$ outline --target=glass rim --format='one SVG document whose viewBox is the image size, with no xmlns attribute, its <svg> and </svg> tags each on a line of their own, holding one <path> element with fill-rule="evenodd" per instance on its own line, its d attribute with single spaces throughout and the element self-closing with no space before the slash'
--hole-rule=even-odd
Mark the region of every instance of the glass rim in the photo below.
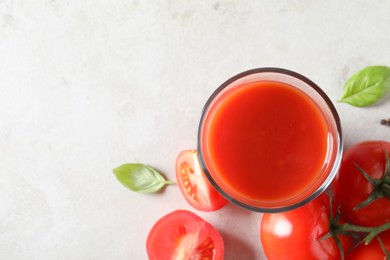
<svg viewBox="0 0 390 260">
<path fill-rule="evenodd" d="M 332 181 L 336 174 L 341 161 L 343 150 L 343 141 L 341 121 L 337 111 L 333 103 L 323 90 L 314 82 L 301 74 L 287 69 L 275 67 L 262 67 L 244 71 L 230 78 L 220 85 L 210 96 L 203 107 L 198 127 L 197 138 L 197 142 L 198 158 L 200 165 L 206 176 L 214 188 L 228 200 L 237 205 L 252 211 L 266 213 L 272 213 L 288 211 L 302 206 L 315 198 L 325 191 Z M 203 127 L 208 114 L 209 109 L 219 94 L 233 83 L 242 78 L 256 74 L 261 74 L 263 73 L 273 73 L 292 77 L 301 81 L 313 89 L 318 94 L 319 94 L 329 109 L 332 120 L 335 126 L 335 136 L 337 145 L 334 149 L 335 156 L 336 156 L 332 166 L 330 167 L 329 172 L 322 184 L 312 193 L 298 202 L 283 206 L 274 206 L 268 207 L 252 205 L 241 201 L 235 198 L 222 189 L 214 179 L 207 167 L 202 150 L 202 143 Z"/>
</svg>

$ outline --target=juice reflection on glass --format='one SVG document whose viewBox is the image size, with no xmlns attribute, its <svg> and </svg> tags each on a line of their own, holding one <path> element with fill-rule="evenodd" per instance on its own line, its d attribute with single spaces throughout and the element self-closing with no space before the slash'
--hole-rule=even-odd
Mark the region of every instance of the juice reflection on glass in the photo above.
<svg viewBox="0 0 390 260">
<path fill-rule="evenodd" d="M 310 80 L 301 75 L 291 71 L 277 68 L 261 68 L 244 72 L 230 79 L 219 87 L 208 100 L 203 111 L 199 127 L 198 138 L 199 159 L 208 178 L 217 190 L 234 203 L 249 209 L 262 212 L 275 212 L 293 209 L 313 199 L 326 189 L 337 171 L 342 152 L 342 143 L 341 128 L 338 115 L 332 103 L 322 90 Z"/>
</svg>

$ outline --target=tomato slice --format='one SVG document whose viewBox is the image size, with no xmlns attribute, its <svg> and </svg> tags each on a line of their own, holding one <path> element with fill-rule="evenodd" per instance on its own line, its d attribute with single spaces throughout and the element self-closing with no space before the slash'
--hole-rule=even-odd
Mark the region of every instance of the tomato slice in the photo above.
<svg viewBox="0 0 390 260">
<path fill-rule="evenodd" d="M 198 260 L 203 259 L 218 260 L 222 260 L 224 255 L 224 249 L 223 240 L 219 232 L 210 224 L 192 212 L 184 210 L 178 210 L 166 215 L 156 222 L 149 233 L 146 244 L 147 252 L 150 260 L 158 259 L 159 260 L 176 260 L 189 259 Z"/>
<path fill-rule="evenodd" d="M 203 211 L 213 211 L 221 208 L 226 205 L 228 201 L 218 193 L 216 189 L 211 184 L 205 175 L 201 167 L 198 159 L 196 150 L 185 150 L 178 154 L 176 165 L 176 174 L 177 182 L 185 198 L 191 206 L 192 205 L 195 209 Z"/>
</svg>

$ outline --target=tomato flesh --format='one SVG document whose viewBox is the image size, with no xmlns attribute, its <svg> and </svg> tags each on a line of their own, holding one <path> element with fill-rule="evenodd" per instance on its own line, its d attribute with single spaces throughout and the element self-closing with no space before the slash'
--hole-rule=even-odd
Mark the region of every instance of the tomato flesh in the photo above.
<svg viewBox="0 0 390 260">
<path fill-rule="evenodd" d="M 224 250 L 223 239 L 217 230 L 210 224 L 192 212 L 184 210 L 177 210 L 166 215 L 156 222 L 149 233 L 146 244 L 147 252 L 150 260 L 169 260 L 189 259 L 198 260 L 202 259 L 217 260 L 223 260 Z"/>
<path fill-rule="evenodd" d="M 205 175 L 199 163 L 196 150 L 185 150 L 178 154 L 176 165 L 176 178 L 181 191 L 188 203 L 196 209 L 203 211 L 212 211 L 217 210 L 226 205 L 228 201 L 221 195 L 217 191 L 211 184 Z"/>
<path fill-rule="evenodd" d="M 355 209 L 355 207 L 364 202 L 374 189 L 374 185 L 367 181 L 355 165 L 357 165 L 365 171 L 371 178 L 379 179 L 383 176 L 385 169 L 385 153 L 390 154 L 390 143 L 382 141 L 367 141 L 352 145 L 344 153 L 339 171 L 331 185 L 331 190 L 334 201 L 340 208 L 341 213 L 349 223 L 365 226 L 378 226 L 390 221 L 390 200 L 384 197 L 378 199 L 366 206 L 360 209 Z"/>
<path fill-rule="evenodd" d="M 318 198 L 299 208 L 287 212 L 270 214 L 264 213 L 261 225 L 261 239 L 264 251 L 269 260 L 276 259 L 297 259 L 301 260 L 308 259 L 340 259 L 341 255 L 333 236 L 322 240 L 320 239 L 330 231 L 330 199 L 326 194 L 322 194 Z M 353 240 L 349 237 L 343 236 L 338 236 L 345 251 L 351 246 Z"/>
</svg>

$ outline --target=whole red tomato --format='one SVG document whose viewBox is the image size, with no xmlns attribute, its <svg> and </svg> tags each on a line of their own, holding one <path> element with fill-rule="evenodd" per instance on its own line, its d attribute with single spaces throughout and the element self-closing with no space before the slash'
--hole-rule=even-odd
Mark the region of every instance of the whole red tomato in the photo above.
<svg viewBox="0 0 390 260">
<path fill-rule="evenodd" d="M 341 253 L 336 243 L 335 239 L 331 236 L 325 239 L 320 239 L 330 232 L 330 223 L 331 214 L 330 199 L 326 194 L 322 194 L 318 198 L 299 208 L 287 212 L 271 214 L 264 214 L 261 224 L 261 239 L 264 251 L 269 260 L 275 259 L 279 260 L 284 259 L 292 260 L 297 259 L 301 260 L 310 259 L 341 259 Z M 349 249 L 352 243 L 351 237 L 339 235 L 338 238 L 342 246 L 344 252 Z"/>
<path fill-rule="evenodd" d="M 386 171 L 386 153 L 389 157 L 390 147 L 390 143 L 382 141 L 366 141 L 354 145 L 345 150 L 339 171 L 331 185 L 331 191 L 335 204 L 339 206 L 341 213 L 348 222 L 359 225 L 366 226 L 376 226 L 381 225 L 390 221 L 390 200 L 385 197 L 390 195 L 390 179 L 382 180 L 388 184 L 378 184 L 377 187 L 365 178 L 361 171 L 366 172 L 372 179 L 379 180 L 384 176 L 385 172 L 390 170 L 389 166 Z M 374 192 L 377 194 L 383 193 L 380 198 L 365 206 L 359 208 L 362 204 Z"/>
<path fill-rule="evenodd" d="M 378 236 L 381 241 L 383 244 L 383 249 L 379 242 L 378 238 L 374 238 L 368 245 L 362 244 L 357 247 L 358 248 L 353 249 L 350 253 L 346 254 L 346 260 L 380 260 L 389 259 L 390 245 L 390 231 L 386 231 Z"/>
</svg>

